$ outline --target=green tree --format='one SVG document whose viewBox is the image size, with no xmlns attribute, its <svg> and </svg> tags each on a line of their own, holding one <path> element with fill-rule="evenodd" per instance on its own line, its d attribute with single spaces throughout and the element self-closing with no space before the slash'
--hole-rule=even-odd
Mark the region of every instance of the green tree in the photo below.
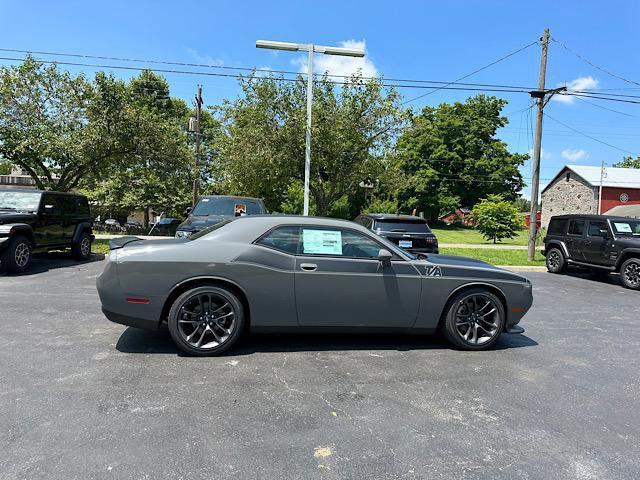
<svg viewBox="0 0 640 480">
<path fill-rule="evenodd" d="M 190 110 L 182 100 L 170 98 L 168 84 L 164 78 L 150 71 L 144 71 L 127 85 L 112 78 L 99 77 L 102 96 L 118 99 L 110 103 L 118 106 L 115 124 L 109 125 L 118 144 L 128 146 L 127 153 L 111 166 L 108 176 L 92 175 L 84 183 L 88 195 L 105 207 L 128 211 L 143 210 L 145 228 L 148 224 L 151 211 L 173 215 L 181 213 L 189 202 L 190 188 L 193 176 L 192 155 L 186 130 Z"/>
<path fill-rule="evenodd" d="M 397 201 L 388 199 L 380 199 L 374 197 L 366 207 L 362 211 L 362 213 L 382 213 L 397 214 L 399 209 Z"/>
<path fill-rule="evenodd" d="M 629 156 L 625 156 L 622 161 L 618 162 L 613 165 L 614 167 L 627 168 L 631 168 L 640 169 L 640 156 L 639 156 L 634 159 L 633 157 Z"/>
<path fill-rule="evenodd" d="M 0 175 L 9 175 L 11 172 L 12 166 L 10 161 L 4 160 L 0 158 Z"/>
<path fill-rule="evenodd" d="M 493 240 L 494 244 L 504 238 L 513 238 L 518 231 L 522 229 L 524 224 L 523 219 L 516 205 L 505 200 L 503 196 L 490 194 L 473 207 L 472 214 L 472 219 L 476 224 L 476 228 L 489 240 Z"/>
<path fill-rule="evenodd" d="M 472 207 L 482 198 L 492 193 L 503 195 L 509 201 L 515 200 L 524 183 L 518 168 L 527 159 L 527 155 L 510 153 L 505 142 L 496 138 L 497 129 L 505 126 L 509 120 L 499 114 L 507 101 L 479 94 L 463 103 L 442 104 L 437 107 L 425 107 L 420 114 L 413 117 L 409 127 L 397 141 L 397 166 L 405 174 L 406 180 L 399 194 L 401 205 L 406 208 L 415 208 L 427 212 L 428 218 L 437 218 L 439 214 L 460 206 Z"/>
<path fill-rule="evenodd" d="M 523 196 L 519 196 L 514 202 L 516 206 L 520 212 L 530 212 L 531 208 L 531 201 Z M 540 204 L 538 208 L 541 208 Z"/>
<path fill-rule="evenodd" d="M 400 96 L 392 89 L 384 89 L 380 80 L 365 80 L 355 75 L 339 88 L 325 77 L 315 79 L 312 132 L 312 153 L 310 193 L 318 215 L 355 216 L 365 203 L 364 190 L 357 185 L 366 178 L 375 178 L 383 170 L 381 164 L 405 118 L 399 106 Z M 301 185 L 304 178 L 306 95 L 304 82 L 283 82 L 274 77 L 260 78 L 252 75 L 241 82 L 243 94 L 238 100 L 224 103 L 216 112 L 224 128 L 219 154 L 215 188 L 226 192 L 263 197 L 271 210 L 293 208 L 293 185 Z"/>
</svg>

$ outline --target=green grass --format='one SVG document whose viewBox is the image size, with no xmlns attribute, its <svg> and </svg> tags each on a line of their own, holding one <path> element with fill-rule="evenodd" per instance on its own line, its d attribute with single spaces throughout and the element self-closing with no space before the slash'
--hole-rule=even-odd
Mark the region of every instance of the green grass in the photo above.
<svg viewBox="0 0 640 480">
<path fill-rule="evenodd" d="M 539 266 L 544 265 L 544 257 L 537 251 L 534 262 L 527 262 L 527 250 L 510 250 L 488 249 L 460 248 L 441 248 L 440 253 L 448 255 L 453 255 L 464 256 L 478 259 L 495 265 L 514 266 Z M 96 239 L 93 244 L 92 251 L 94 253 L 109 254 L 108 239 Z"/>
<path fill-rule="evenodd" d="M 105 239 L 95 239 L 92 245 L 92 252 L 95 253 L 103 254 L 107 255 L 109 252 L 109 240 Z"/>
<path fill-rule="evenodd" d="M 459 227 L 449 226 L 451 227 L 436 227 L 432 228 L 433 233 L 436 235 L 440 244 L 493 244 L 493 242 L 485 239 L 479 231 L 471 228 Z M 512 239 L 504 239 L 497 244 L 501 245 L 527 245 L 528 231 L 522 230 Z"/>
<path fill-rule="evenodd" d="M 494 265 L 511 266 L 542 266 L 546 263 L 544 257 L 537 251 L 533 262 L 527 262 L 527 250 L 512 250 L 490 249 L 484 248 L 480 249 L 468 248 L 440 248 L 440 254 L 450 255 L 465 256 L 481 260 Z"/>
</svg>

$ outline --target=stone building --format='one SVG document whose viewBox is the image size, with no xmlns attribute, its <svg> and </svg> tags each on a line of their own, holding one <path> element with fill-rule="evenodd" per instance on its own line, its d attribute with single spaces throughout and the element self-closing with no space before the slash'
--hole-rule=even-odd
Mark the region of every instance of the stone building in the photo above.
<svg viewBox="0 0 640 480">
<path fill-rule="evenodd" d="M 640 205 L 640 169 L 620 168 L 607 167 L 603 170 L 596 166 L 583 166 L 567 165 L 560 171 L 542 191 L 542 227 L 546 228 L 551 217 L 556 215 L 576 213 L 581 214 L 605 214 L 610 210 L 621 205 Z M 600 190 L 602 186 L 602 198 L 600 198 Z"/>
</svg>

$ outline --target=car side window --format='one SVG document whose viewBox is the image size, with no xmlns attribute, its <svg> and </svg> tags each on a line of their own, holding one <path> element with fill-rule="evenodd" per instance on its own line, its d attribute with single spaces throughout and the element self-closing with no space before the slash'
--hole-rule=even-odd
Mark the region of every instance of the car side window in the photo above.
<svg viewBox="0 0 640 480">
<path fill-rule="evenodd" d="M 41 204 L 41 211 L 50 215 L 58 216 L 62 214 L 63 210 L 63 203 L 62 199 L 57 196 L 53 195 L 44 195 Z"/>
<path fill-rule="evenodd" d="M 268 233 L 257 241 L 257 244 L 294 255 L 298 252 L 299 235 L 300 227 L 294 226 L 283 226 L 275 229 Z"/>
<path fill-rule="evenodd" d="M 593 237 L 606 237 L 605 231 L 607 231 L 607 227 L 605 222 L 591 221 L 588 228 L 588 236 Z"/>
<path fill-rule="evenodd" d="M 302 226 L 300 235 L 301 247 L 298 254 L 305 255 L 312 255 L 338 257 L 360 258 L 365 259 L 377 259 L 381 245 L 362 233 L 346 229 L 339 229 L 306 227 Z"/>
<path fill-rule="evenodd" d="M 570 223 L 568 233 L 569 235 L 578 236 L 582 236 L 584 232 L 585 221 L 583 220 L 572 220 Z"/>
</svg>

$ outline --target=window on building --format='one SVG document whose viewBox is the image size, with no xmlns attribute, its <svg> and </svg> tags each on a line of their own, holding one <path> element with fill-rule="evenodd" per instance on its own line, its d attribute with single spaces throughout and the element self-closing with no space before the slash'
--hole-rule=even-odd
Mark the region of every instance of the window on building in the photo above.
<svg viewBox="0 0 640 480">
<path fill-rule="evenodd" d="M 570 181 L 570 172 L 566 172 L 565 177 L 565 181 L 568 182 Z"/>
</svg>

